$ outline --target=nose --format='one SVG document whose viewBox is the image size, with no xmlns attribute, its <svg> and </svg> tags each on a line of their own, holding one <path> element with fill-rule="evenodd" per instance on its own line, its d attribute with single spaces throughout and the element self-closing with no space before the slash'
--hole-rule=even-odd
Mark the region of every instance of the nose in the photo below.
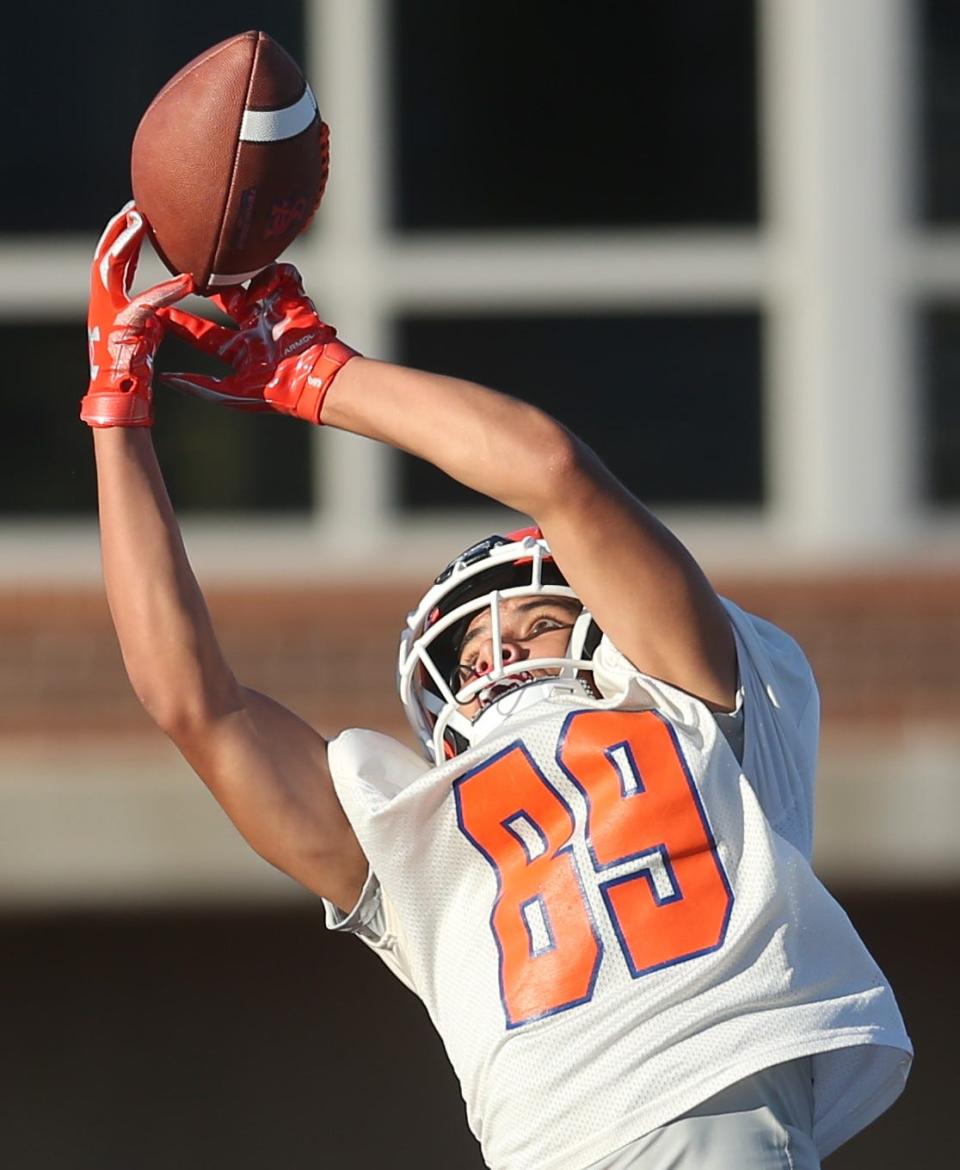
<svg viewBox="0 0 960 1170">
<path fill-rule="evenodd" d="M 478 653 L 474 666 L 474 672 L 477 677 L 490 673 L 494 668 L 495 657 L 493 639 L 487 638 L 479 646 Z M 522 660 L 528 653 L 520 643 L 513 641 L 506 640 L 501 643 L 503 665 L 508 665 Z"/>
</svg>

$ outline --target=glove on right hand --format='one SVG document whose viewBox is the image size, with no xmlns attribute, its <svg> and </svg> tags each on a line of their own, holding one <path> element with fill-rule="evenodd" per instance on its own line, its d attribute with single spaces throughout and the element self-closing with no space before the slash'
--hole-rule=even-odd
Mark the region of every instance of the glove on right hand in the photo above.
<svg viewBox="0 0 960 1170">
<path fill-rule="evenodd" d="M 182 275 L 152 287 L 131 300 L 129 296 L 146 230 L 144 218 L 131 201 L 109 221 L 98 243 L 91 268 L 88 332 L 90 359 L 90 385 L 81 405 L 80 418 L 92 427 L 149 426 L 152 422 L 152 361 L 164 331 L 155 310 L 185 297 L 193 288 L 192 276 Z"/>
</svg>

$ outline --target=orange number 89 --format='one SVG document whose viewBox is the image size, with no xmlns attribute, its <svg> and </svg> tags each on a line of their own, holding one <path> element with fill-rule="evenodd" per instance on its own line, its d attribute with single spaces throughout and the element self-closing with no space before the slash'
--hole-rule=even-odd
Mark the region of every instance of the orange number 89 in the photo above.
<svg viewBox="0 0 960 1170">
<path fill-rule="evenodd" d="M 632 977 L 708 953 L 722 945 L 734 900 L 697 792 L 669 723 L 654 712 L 578 711 L 567 717 L 555 754 L 561 769 L 582 794 L 586 808 L 585 838 L 592 864 L 588 879 L 596 884 Z M 454 783 L 458 820 L 462 831 L 493 867 L 498 887 L 490 924 L 498 948 L 501 996 L 509 1028 L 576 1006 L 591 998 L 603 951 L 571 843 L 578 829 L 570 806 L 537 766 L 519 740 Z"/>
</svg>

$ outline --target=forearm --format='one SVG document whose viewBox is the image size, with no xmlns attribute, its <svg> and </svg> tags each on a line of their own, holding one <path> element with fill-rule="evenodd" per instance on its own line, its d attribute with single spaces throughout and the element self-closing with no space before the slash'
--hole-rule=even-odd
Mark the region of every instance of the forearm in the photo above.
<svg viewBox="0 0 960 1170">
<path fill-rule="evenodd" d="M 389 443 L 428 460 L 459 481 L 533 518 L 544 534 L 566 578 L 603 629 L 632 662 L 725 710 L 732 704 L 736 681 L 735 654 L 726 612 L 691 554 L 611 473 L 585 444 L 538 409 L 469 382 L 354 358 L 341 369 L 323 402 L 322 421 Z"/>
<path fill-rule="evenodd" d="M 227 712 L 239 703 L 239 689 L 220 652 L 202 594 L 192 573 L 147 428 L 114 427 L 95 431 L 102 560 L 107 596 L 127 672 L 138 697 L 155 720 L 169 732 L 194 720 Z"/>
<path fill-rule="evenodd" d="M 558 423 L 536 407 L 468 381 L 355 357 L 342 368 L 323 402 L 323 423 L 382 441 L 429 461 L 456 480 L 516 510 L 534 516 L 578 460 L 579 443 Z"/>
</svg>

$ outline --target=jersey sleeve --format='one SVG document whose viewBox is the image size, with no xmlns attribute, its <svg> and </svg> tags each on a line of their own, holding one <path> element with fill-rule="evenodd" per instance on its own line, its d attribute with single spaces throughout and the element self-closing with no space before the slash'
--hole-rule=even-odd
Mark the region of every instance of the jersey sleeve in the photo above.
<svg viewBox="0 0 960 1170">
<path fill-rule="evenodd" d="M 781 629 L 724 599 L 736 640 L 740 684 L 743 694 L 744 726 L 743 772 L 755 791 L 770 825 L 809 859 L 812 849 L 814 784 L 819 737 L 819 695 L 811 668 L 799 645 Z"/>
<path fill-rule="evenodd" d="M 378 879 L 371 869 L 356 903 L 349 913 L 345 913 L 328 900 L 323 898 L 327 928 L 334 931 L 353 934 L 367 945 L 384 963 L 393 974 L 411 990 L 415 991 L 400 941 L 397 918 L 392 906 L 384 894 Z"/>
<path fill-rule="evenodd" d="M 345 813 L 369 861 L 372 853 L 367 843 L 371 818 L 428 769 L 424 761 L 395 740 L 376 732 L 352 728 L 331 740 L 328 746 L 328 760 L 335 789 Z M 406 986 L 416 991 L 404 953 L 403 931 L 394 907 L 371 862 L 365 883 L 355 905 L 347 913 L 324 898 L 326 925 L 331 930 L 353 934 L 367 945 Z"/>
<path fill-rule="evenodd" d="M 799 645 L 781 629 L 723 599 L 735 637 L 739 678 L 736 709 L 728 713 L 711 713 L 699 699 L 639 670 L 604 636 L 594 656 L 594 679 L 606 700 L 620 706 L 655 708 L 672 721 L 694 725 L 711 719 L 723 734 L 753 790 L 771 827 L 809 858 L 812 850 L 813 794 L 819 731 L 819 697 L 811 669 Z"/>
</svg>

